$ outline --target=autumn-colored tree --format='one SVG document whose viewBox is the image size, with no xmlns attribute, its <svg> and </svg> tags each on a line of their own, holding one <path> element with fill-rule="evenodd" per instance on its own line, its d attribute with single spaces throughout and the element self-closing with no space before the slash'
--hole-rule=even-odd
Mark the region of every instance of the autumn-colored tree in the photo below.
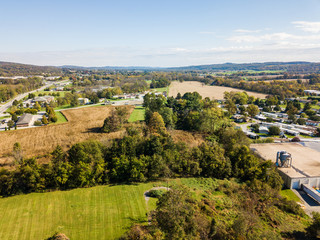
<svg viewBox="0 0 320 240">
<path fill-rule="evenodd" d="M 148 125 L 150 133 L 154 135 L 166 135 L 167 133 L 164 122 L 162 117 L 158 112 L 154 112 L 151 117 Z"/>
<path fill-rule="evenodd" d="M 45 115 L 43 115 L 41 122 L 46 125 L 48 124 L 48 121 Z"/>
<path fill-rule="evenodd" d="M 41 107 L 39 103 L 37 102 L 36 102 L 33 107 L 35 109 L 38 111 L 42 110 L 41 109 Z"/>
</svg>

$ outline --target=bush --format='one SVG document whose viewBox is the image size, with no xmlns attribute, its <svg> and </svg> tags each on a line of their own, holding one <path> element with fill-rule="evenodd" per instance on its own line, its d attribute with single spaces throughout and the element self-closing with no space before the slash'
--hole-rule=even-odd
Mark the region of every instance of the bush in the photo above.
<svg viewBox="0 0 320 240">
<path fill-rule="evenodd" d="M 302 118 L 299 118 L 297 121 L 298 124 L 301 125 L 305 125 L 306 124 L 306 120 Z"/>
<path fill-rule="evenodd" d="M 269 135 L 279 135 L 280 133 L 280 128 L 276 126 L 271 126 L 269 129 Z"/>
<path fill-rule="evenodd" d="M 283 198 L 276 203 L 276 206 L 280 209 L 288 213 L 290 213 L 301 216 L 303 217 L 305 214 L 301 207 L 294 201 L 293 200 L 289 200 L 285 198 Z"/>
<path fill-rule="evenodd" d="M 274 143 L 274 139 L 270 138 L 265 138 L 263 139 L 259 139 L 253 140 L 253 143 Z"/>
<path fill-rule="evenodd" d="M 252 127 L 253 132 L 258 133 L 259 133 L 259 124 L 254 124 L 250 127 Z"/>
<path fill-rule="evenodd" d="M 291 142 L 300 142 L 300 138 L 298 137 L 293 137 L 295 138 L 291 139 Z"/>
<path fill-rule="evenodd" d="M 149 197 L 158 198 L 164 194 L 167 190 L 163 189 L 152 189 L 154 190 L 150 190 L 146 195 Z"/>
<path fill-rule="evenodd" d="M 34 126 L 41 126 L 42 125 L 41 121 L 35 121 L 34 124 Z"/>
</svg>

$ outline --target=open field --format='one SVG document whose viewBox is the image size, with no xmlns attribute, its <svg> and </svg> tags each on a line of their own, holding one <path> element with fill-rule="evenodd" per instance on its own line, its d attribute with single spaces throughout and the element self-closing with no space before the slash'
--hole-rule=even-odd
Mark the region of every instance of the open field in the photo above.
<svg viewBox="0 0 320 240">
<path fill-rule="evenodd" d="M 184 93 L 189 92 L 197 92 L 204 98 L 206 97 L 218 99 L 218 100 L 223 99 L 224 95 L 224 92 L 228 92 L 232 91 L 237 92 L 244 92 L 244 90 L 237 89 L 228 87 L 216 86 L 211 86 L 205 85 L 200 82 L 192 81 L 187 81 L 181 82 L 175 81 L 171 83 L 169 90 L 169 96 L 171 96 L 176 97 L 179 92 L 183 95 Z M 259 98 L 264 98 L 267 96 L 264 94 L 246 91 L 248 95 L 253 96 Z"/>
<path fill-rule="evenodd" d="M 52 93 L 56 94 L 58 93 L 61 95 L 58 97 L 64 97 L 65 95 L 65 93 L 70 92 L 72 91 L 46 91 L 43 90 L 35 92 L 35 95 L 38 96 L 40 94 L 45 95 L 54 94 Z"/>
<path fill-rule="evenodd" d="M 53 150 L 57 145 L 61 145 L 64 149 L 68 148 L 73 144 L 81 141 L 93 139 L 99 140 L 104 138 L 111 139 L 118 137 L 122 133 L 118 132 L 108 134 L 104 133 L 98 133 L 97 130 L 103 125 L 104 119 L 108 116 L 112 106 L 98 106 L 96 107 L 88 107 L 76 109 L 64 110 L 63 113 L 68 120 L 68 122 L 56 125 L 51 125 L 35 128 L 22 129 L 17 131 L 6 131 L 0 133 L 0 137 L 3 141 L 0 141 L 0 163 L 3 163 L 12 159 L 7 155 L 11 153 L 14 142 L 19 142 L 21 145 L 25 156 L 28 157 L 38 155 L 45 154 Z M 133 107 L 126 106 L 130 108 L 130 112 L 133 111 Z"/>
<path fill-rule="evenodd" d="M 145 120 L 145 108 L 140 106 L 136 106 L 134 110 L 131 114 L 128 120 L 128 122 L 132 122 L 141 121 Z"/>
<path fill-rule="evenodd" d="M 60 191 L 45 193 L 35 193 L 0 199 L 1 218 L 0 219 L 0 239 L 20 240 L 21 239 L 44 239 L 52 235 L 56 232 L 61 232 L 67 235 L 71 239 L 94 239 L 98 240 L 103 239 L 116 239 L 126 232 L 127 228 L 137 221 L 146 221 L 146 205 L 143 193 L 154 186 L 151 182 L 146 184 L 132 185 L 104 186 L 99 186 L 91 188 L 77 189 L 69 191 Z"/>
</svg>

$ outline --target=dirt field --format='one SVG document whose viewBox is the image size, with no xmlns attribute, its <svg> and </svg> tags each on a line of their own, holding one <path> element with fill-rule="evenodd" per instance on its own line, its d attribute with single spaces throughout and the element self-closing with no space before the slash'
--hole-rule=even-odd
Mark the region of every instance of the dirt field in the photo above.
<svg viewBox="0 0 320 240">
<path fill-rule="evenodd" d="M 22 147 L 24 156 L 28 157 L 38 155 L 46 154 L 53 150 L 57 145 L 61 145 L 65 149 L 69 148 L 74 143 L 86 140 L 93 139 L 98 140 L 103 138 L 110 139 L 118 137 L 122 132 L 117 132 L 108 134 L 104 133 L 97 133 L 98 130 L 103 124 L 104 119 L 108 116 L 112 107 L 108 106 L 101 106 L 97 107 L 92 107 L 69 110 L 64 110 L 63 113 L 67 118 L 69 122 L 61 124 L 45 126 L 36 128 L 22 129 L 23 130 L 0 132 L 0 163 L 4 164 L 9 162 L 13 159 L 10 156 L 14 143 L 19 142 Z M 130 108 L 130 114 L 133 110 L 133 107 L 127 107 Z"/>
<path fill-rule="evenodd" d="M 208 86 L 196 81 L 189 81 L 181 82 L 175 81 L 173 82 L 172 82 L 169 88 L 169 96 L 171 96 L 176 97 L 179 92 L 183 95 L 184 93 L 189 92 L 197 92 L 204 98 L 206 97 L 218 99 L 218 100 L 223 99 L 224 95 L 224 92 L 228 92 L 232 91 L 237 92 L 243 92 L 243 90 L 233 88 L 218 86 Z M 265 98 L 266 96 L 267 95 L 253 92 L 245 91 L 249 94 L 248 95 L 260 98 Z"/>
</svg>

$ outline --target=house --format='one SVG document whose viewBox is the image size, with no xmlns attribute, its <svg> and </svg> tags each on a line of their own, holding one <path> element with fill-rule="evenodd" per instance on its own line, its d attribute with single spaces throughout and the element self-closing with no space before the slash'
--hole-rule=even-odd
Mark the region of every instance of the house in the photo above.
<svg viewBox="0 0 320 240">
<path fill-rule="evenodd" d="M 47 103 L 47 104 L 51 102 L 52 101 L 54 101 L 54 97 L 52 96 L 40 96 L 42 97 L 37 97 L 33 98 L 33 102 L 39 102 L 41 104 Z"/>
<path fill-rule="evenodd" d="M 307 94 L 314 95 L 320 95 L 320 91 L 314 90 L 305 90 L 303 91 Z"/>
<path fill-rule="evenodd" d="M 259 128 L 259 133 L 268 134 L 269 134 L 269 129 L 267 127 L 261 126 Z"/>
<path fill-rule="evenodd" d="M 315 121 L 307 120 L 306 123 L 307 126 L 318 126 L 319 122 Z"/>
<path fill-rule="evenodd" d="M 88 102 L 90 102 L 88 98 L 78 98 L 80 105 L 85 105 L 90 103 Z"/>
<path fill-rule="evenodd" d="M 255 117 L 257 120 L 264 121 L 266 120 L 266 117 L 265 116 L 260 114 L 261 115 L 256 115 Z"/>
<path fill-rule="evenodd" d="M 30 125 L 32 120 L 33 120 L 33 115 L 28 113 L 27 114 L 23 114 L 18 120 L 16 124 L 17 127 L 28 127 Z"/>
</svg>

